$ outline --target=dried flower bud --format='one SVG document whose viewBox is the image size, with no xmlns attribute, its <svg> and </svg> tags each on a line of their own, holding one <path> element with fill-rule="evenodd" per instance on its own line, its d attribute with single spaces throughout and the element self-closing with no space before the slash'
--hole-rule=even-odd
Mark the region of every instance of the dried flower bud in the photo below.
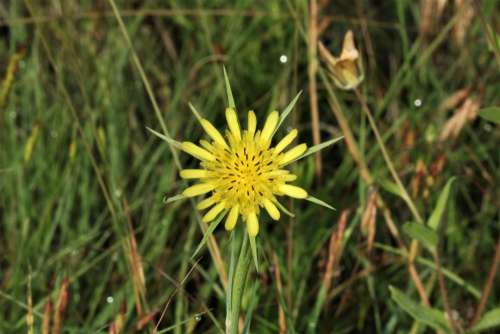
<svg viewBox="0 0 500 334">
<path fill-rule="evenodd" d="M 325 62 L 329 73 L 335 84 L 339 89 L 350 90 L 355 88 L 364 80 L 364 72 L 359 51 L 356 48 L 354 42 L 353 34 L 350 29 L 345 35 L 342 50 L 339 58 L 337 58 L 331 54 L 321 42 L 319 44 L 319 51 L 321 56 Z"/>
</svg>

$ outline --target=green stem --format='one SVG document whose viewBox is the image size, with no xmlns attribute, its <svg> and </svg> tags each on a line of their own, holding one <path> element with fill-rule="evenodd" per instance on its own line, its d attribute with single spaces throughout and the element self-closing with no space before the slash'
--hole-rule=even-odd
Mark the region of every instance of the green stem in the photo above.
<svg viewBox="0 0 500 334">
<path fill-rule="evenodd" d="M 248 236 L 245 232 L 245 236 L 242 243 L 235 269 L 231 274 L 232 276 L 228 281 L 232 283 L 227 298 L 230 298 L 230 305 L 226 317 L 226 334 L 238 334 L 238 328 L 240 308 L 246 280 L 249 270 L 251 259 L 248 243 Z M 233 238 L 233 242 L 236 242 L 237 238 Z"/>
</svg>

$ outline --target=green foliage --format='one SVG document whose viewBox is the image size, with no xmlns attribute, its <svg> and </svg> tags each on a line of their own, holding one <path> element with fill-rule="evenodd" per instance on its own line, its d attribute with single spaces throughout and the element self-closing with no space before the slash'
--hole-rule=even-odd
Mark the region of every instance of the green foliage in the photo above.
<svg viewBox="0 0 500 334">
<path fill-rule="evenodd" d="M 479 116 L 491 122 L 493 122 L 497 124 L 500 124 L 500 107 L 488 107 L 490 108 L 485 108 L 480 110 L 479 112 Z"/>
<path fill-rule="evenodd" d="M 431 327 L 436 330 L 441 331 L 445 333 L 450 333 L 450 329 L 445 318 L 442 311 L 425 306 L 421 305 L 409 298 L 400 290 L 390 285 L 389 289 L 391 294 L 391 298 L 406 312 L 410 314 L 413 318 Z"/>
<path fill-rule="evenodd" d="M 403 227 L 403 231 L 408 234 L 411 238 L 415 239 L 422 243 L 427 249 L 433 253 L 436 251 L 436 247 L 438 242 L 438 237 L 437 233 L 433 230 L 419 223 L 406 223 Z"/>
<path fill-rule="evenodd" d="M 432 256 L 426 250 L 417 254 L 414 263 L 434 309 L 423 308 L 408 270 L 405 233 L 432 250 L 440 233 L 440 257 L 450 304 L 467 331 L 497 332 L 500 285 L 494 280 L 483 317 L 470 329 L 468 313 L 476 308 L 492 262 L 495 244 L 500 232 L 498 223 L 500 164 L 498 149 L 500 129 L 494 122 L 500 104 L 498 66 L 479 16 L 474 14 L 468 27 L 449 0 L 434 28 L 421 34 L 421 6 L 419 1 L 320 1 L 321 42 L 338 56 L 345 31 L 352 29 L 365 66 L 365 79 L 358 89 L 367 101 L 396 170 L 427 225 L 403 224 L 415 220 L 394 181 L 354 92 L 336 90 L 322 74 L 325 66 L 318 58 L 317 91 L 322 145 L 313 143 L 308 70 L 308 2 L 302 1 L 115 1 L 144 72 L 137 72 L 136 60 L 107 1 L 0 1 L 0 333 L 28 333 L 27 318 L 31 297 L 34 333 L 42 333 L 45 308 L 50 304 L 54 310 L 65 278 L 69 279 L 66 308 L 62 314 L 61 333 L 107 333 L 112 323 L 124 323 L 123 333 L 152 333 L 158 323 L 158 333 L 221 333 L 228 308 L 224 280 L 215 264 L 215 255 L 205 244 L 209 234 L 215 238 L 226 277 L 234 270 L 240 254 L 232 248 L 235 231 L 242 238 L 245 226 L 241 220 L 231 234 L 214 221 L 203 232 L 192 201 L 179 195 L 187 184 L 178 176 L 178 166 L 193 168 L 196 162 L 188 155 L 176 155 L 180 141 L 207 139 L 196 118 L 206 117 L 224 132 L 224 108 L 237 102 L 238 111 L 254 110 L 260 123 L 271 110 L 280 110 L 280 132 L 297 127 L 300 141 L 308 143 L 310 155 L 289 166 L 298 177 L 297 183 L 314 196 L 305 201 L 276 198 L 285 214 L 275 223 L 263 211 L 258 239 L 249 242 L 249 270 L 241 313 L 246 333 L 351 333 L 424 333 L 427 329 L 413 325 L 417 321 L 433 328 L 443 328 L 442 312 L 444 308 Z M 480 103 L 479 119 L 467 119 L 454 138 L 440 140 L 440 132 L 468 98 Z M 377 191 L 385 206 L 378 206 L 372 226 L 363 218 L 372 191 Z M 480 1 L 486 24 L 494 27 L 497 4 L 492 0 Z M 351 142 L 333 110 L 341 110 L 355 143 Z M 466 95 L 454 107 L 443 102 L 466 88 Z M 321 177 L 315 174 L 315 153 L 320 147 L 323 166 Z M 343 235 L 337 238 L 339 218 L 348 209 Z M 369 227 L 374 229 L 374 248 L 367 249 Z M 371 183 L 363 177 L 360 160 L 370 172 Z M 151 319 L 140 331 L 135 328 L 151 314 Z M 459 43 L 459 27 L 465 28 L 463 44 Z M 150 92 L 144 87 L 143 73 L 150 84 Z M 359 150 L 358 157 L 351 154 L 352 146 Z"/>
</svg>

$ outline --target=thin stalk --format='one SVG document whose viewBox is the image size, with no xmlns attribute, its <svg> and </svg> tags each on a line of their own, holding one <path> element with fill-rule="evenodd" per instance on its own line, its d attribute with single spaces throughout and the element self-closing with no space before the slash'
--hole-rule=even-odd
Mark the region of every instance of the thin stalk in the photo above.
<svg viewBox="0 0 500 334">
<path fill-rule="evenodd" d="M 484 311 L 490 293 L 493 286 L 494 281 L 500 261 L 500 237 L 497 242 L 495 254 L 493 261 L 491 265 L 487 280 L 484 286 L 480 301 L 477 308 L 473 319 L 470 324 L 470 326 L 474 325 L 481 317 L 481 316 Z"/>
<path fill-rule="evenodd" d="M 433 253 L 436 266 L 438 278 L 438 282 L 439 284 L 445 310 L 447 314 L 448 321 L 453 332 L 454 333 L 460 333 L 460 331 L 457 322 L 456 322 L 449 304 L 448 294 L 445 282 L 443 273 L 441 267 L 440 257 L 438 251 Z"/>
<path fill-rule="evenodd" d="M 249 243 L 248 236 L 245 232 L 245 236 L 242 243 L 238 259 L 236 265 L 235 270 L 231 273 L 232 277 L 228 278 L 231 283 L 231 294 L 227 296 L 230 300 L 231 305 L 226 316 L 226 334 L 238 334 L 238 329 L 240 310 L 242 297 L 244 292 L 246 279 L 248 274 L 251 261 L 251 254 L 248 245 Z M 237 242 L 237 238 L 233 238 L 231 242 Z"/>
<path fill-rule="evenodd" d="M 313 143 L 314 145 L 318 145 L 321 140 L 320 136 L 319 117 L 318 105 L 317 84 L 317 79 L 316 77 L 318 69 L 317 48 L 318 41 L 317 20 L 318 8 L 316 0 L 311 0 L 310 3 L 309 22 L 308 39 L 308 86 L 310 98 L 310 110 L 312 123 Z M 315 155 L 315 168 L 316 176 L 321 180 L 322 161 L 320 152 L 318 151 Z"/>
<path fill-rule="evenodd" d="M 384 158 L 387 165 L 391 174 L 400 190 L 402 196 L 416 220 L 420 223 L 423 223 L 423 220 L 418 211 L 416 207 L 403 184 L 400 179 L 395 169 L 391 159 L 388 153 L 383 140 L 378 130 L 378 128 L 372 115 L 367 105 L 366 101 L 358 89 L 354 89 L 355 93 L 357 97 L 361 104 L 362 108 L 368 119 Z"/>
</svg>

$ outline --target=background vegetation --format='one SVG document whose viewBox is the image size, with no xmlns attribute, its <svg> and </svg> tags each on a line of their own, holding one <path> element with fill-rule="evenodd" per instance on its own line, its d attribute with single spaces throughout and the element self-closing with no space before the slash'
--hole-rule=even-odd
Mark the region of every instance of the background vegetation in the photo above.
<svg viewBox="0 0 500 334">
<path fill-rule="evenodd" d="M 307 202 L 287 201 L 296 218 L 262 222 L 258 242 L 261 271 L 251 273 L 243 303 L 242 321 L 251 318 L 251 333 L 420 333 L 468 329 L 481 315 L 500 306 L 500 285 L 492 264 L 499 261 L 500 127 L 477 116 L 479 109 L 499 105 L 500 77 L 495 32 L 499 28 L 498 1 L 399 1 L 318 1 L 317 37 L 337 56 L 345 31 L 352 29 L 363 58 L 365 77 L 358 93 L 336 90 L 321 60 L 317 74 L 314 70 L 314 35 L 307 1 L 196 1 L 123 0 L 116 2 L 172 138 L 198 140 L 204 134 L 187 107 L 189 101 L 218 126 L 224 126 L 225 99 L 221 64 L 227 68 L 239 111 L 255 110 L 261 122 L 270 110 L 282 110 L 298 91 L 304 91 L 289 119 L 289 125 L 300 128 L 300 140 L 313 145 L 313 129 L 319 129 L 323 141 L 351 132 L 353 136 L 322 152 L 322 168 L 318 169 L 313 155 L 294 167 L 301 186 L 338 209 L 333 212 Z M 0 333 L 130 333 L 134 332 L 219 333 L 225 322 L 224 290 L 229 252 L 229 235 L 221 228 L 216 230 L 209 249 L 205 247 L 194 260 L 190 258 L 204 233 L 190 201 L 163 202 L 184 188 L 168 145 L 145 129 L 162 130 L 126 39 L 108 1 L 6 1 L 0 3 Z M 359 100 L 365 98 L 398 175 L 424 223 L 431 216 L 447 180 L 456 177 L 436 233 L 439 239 L 436 253 L 420 246 L 413 260 L 407 256 L 413 237 L 428 242 L 404 223 L 418 221 L 395 182 Z M 492 334 L 500 316 L 497 308 L 486 320 Z M 195 162 L 181 153 L 180 164 L 190 166 Z M 455 320 L 449 323 L 443 312 L 448 308 Z M 310 118 L 317 98 L 318 119 Z"/>
</svg>

